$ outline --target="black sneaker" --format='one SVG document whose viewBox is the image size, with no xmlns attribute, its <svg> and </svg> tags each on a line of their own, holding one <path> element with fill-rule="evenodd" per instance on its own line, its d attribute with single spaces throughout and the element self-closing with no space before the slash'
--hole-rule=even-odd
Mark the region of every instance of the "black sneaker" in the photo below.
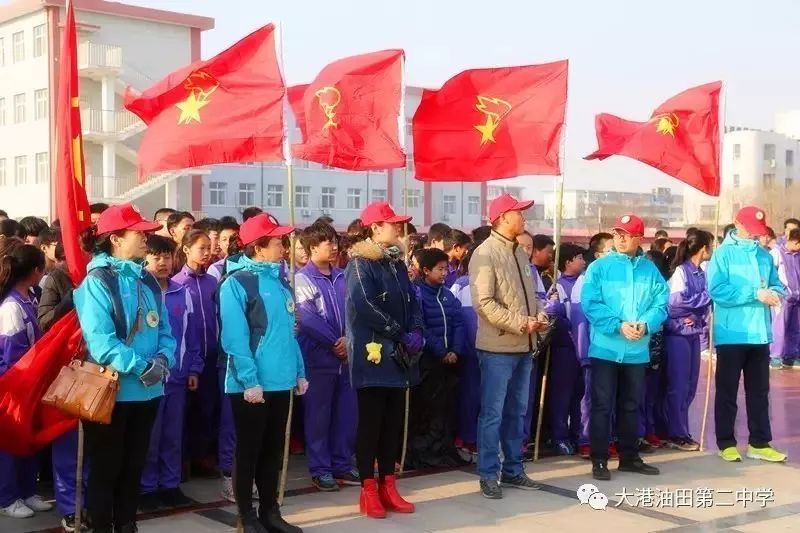
<svg viewBox="0 0 800 533">
<path fill-rule="evenodd" d="M 647 454 L 654 453 L 655 449 L 645 438 L 639 438 L 638 441 L 638 452 Z"/>
<path fill-rule="evenodd" d="M 341 474 L 334 474 L 334 480 L 343 485 L 354 486 L 361 486 L 361 479 L 359 474 L 357 470 L 352 470 L 348 472 Z"/>
<path fill-rule="evenodd" d="M 620 460 L 618 468 L 618 471 L 636 473 L 647 475 L 659 475 L 660 471 L 658 468 L 648 465 L 639 458 L 631 461 L 626 461 Z"/>
<path fill-rule="evenodd" d="M 502 489 L 500 485 L 497 481 L 493 480 L 483 480 L 483 478 L 480 482 L 480 489 L 482 494 L 485 498 L 492 499 L 503 499 L 503 494 Z"/>
<path fill-rule="evenodd" d="M 604 461 L 598 461 L 593 463 L 592 472 L 592 476 L 595 480 L 606 481 L 611 480 L 611 475 L 606 462 Z"/>
<path fill-rule="evenodd" d="M 186 496 L 179 487 L 170 489 L 165 489 L 159 494 L 161 503 L 165 506 L 172 508 L 189 506 L 196 502 Z"/>
<path fill-rule="evenodd" d="M 300 527 L 292 525 L 285 521 L 281 515 L 279 507 L 278 508 L 277 504 L 268 510 L 262 511 L 259 517 L 259 521 L 269 533 L 302 533 L 303 530 Z"/>
<path fill-rule="evenodd" d="M 510 477 L 505 474 L 501 476 L 501 485 L 503 486 L 525 490 L 538 490 L 542 487 L 526 475 L 526 472 L 514 477 Z"/>
<path fill-rule="evenodd" d="M 159 496 L 158 492 L 152 492 L 148 493 L 140 494 L 138 508 L 140 512 L 145 513 L 151 513 L 157 511 L 161 506 L 161 500 Z"/>
<path fill-rule="evenodd" d="M 321 476 L 312 477 L 312 484 L 319 490 L 325 492 L 333 492 L 339 490 L 339 486 L 331 474 L 325 474 Z"/>
</svg>

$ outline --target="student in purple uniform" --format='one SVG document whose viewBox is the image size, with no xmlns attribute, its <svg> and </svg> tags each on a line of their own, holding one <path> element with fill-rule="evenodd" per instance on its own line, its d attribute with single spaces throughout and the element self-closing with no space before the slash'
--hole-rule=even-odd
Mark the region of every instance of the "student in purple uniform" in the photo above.
<svg viewBox="0 0 800 533">
<path fill-rule="evenodd" d="M 771 346 L 771 368 L 791 368 L 800 369 L 800 228 L 795 227 L 789 231 L 787 237 L 774 248 L 770 253 L 778 271 L 778 275 L 785 288 L 785 298 L 783 305 L 774 310 L 772 323 L 773 339 Z"/>
<path fill-rule="evenodd" d="M 669 281 L 670 291 L 668 307 L 668 319 L 664 324 L 666 383 L 665 411 L 668 437 L 665 443 L 666 447 L 686 451 L 696 451 L 701 447 L 691 436 L 689 425 L 689 408 L 696 394 L 700 368 L 701 336 L 706 324 L 706 318 L 711 302 L 707 289 L 706 276 L 700 265 L 709 259 L 714 235 L 699 230 L 690 234 L 680 244 L 673 264 L 675 269 Z"/>
<path fill-rule="evenodd" d="M 217 310 L 215 299 L 218 281 L 206 271 L 210 257 L 210 239 L 202 230 L 190 230 L 185 234 L 177 256 L 182 268 L 171 280 L 185 287 L 191 296 L 193 311 L 198 316 L 190 333 L 199 339 L 202 359 L 204 364 L 198 388 L 189 402 L 189 447 L 193 468 L 199 475 L 218 476 L 216 463 L 217 445 L 216 441 L 219 429 L 219 395 L 218 372 L 215 365 L 218 355 L 218 345 Z"/>
<path fill-rule="evenodd" d="M 458 268 L 459 264 L 467 254 L 472 241 L 470 237 L 462 231 L 453 228 L 445 237 L 444 242 L 444 250 L 448 256 L 448 269 L 444 284 L 447 288 L 451 287 L 458 277 Z"/>
<path fill-rule="evenodd" d="M 44 275 L 45 259 L 43 252 L 38 247 L 26 244 L 15 238 L 7 238 L 0 241 L 0 376 L 16 364 L 41 336 L 35 305 L 31 298 L 31 288 L 38 285 Z M 53 507 L 35 493 L 36 489 L 38 465 L 37 456 L 19 457 L 0 451 L 0 515 L 15 518 L 29 518 L 36 512 L 49 511 Z"/>
<path fill-rule="evenodd" d="M 297 271 L 295 278 L 295 290 L 299 330 L 297 337 L 304 359 L 307 379 L 313 383 L 303 401 L 306 451 L 312 482 L 320 491 L 339 491 L 339 484 L 360 486 L 360 478 L 351 461 L 355 448 L 357 405 L 356 394 L 350 383 L 350 377 L 347 365 L 347 340 L 345 334 L 345 310 L 344 305 L 346 290 L 343 270 L 331 265 L 337 250 L 337 235 L 334 229 L 324 222 L 316 222 L 303 231 L 301 238 L 309 259 L 306 265 Z"/>
<path fill-rule="evenodd" d="M 559 252 L 559 269 L 561 273 L 556 284 L 557 298 L 546 309 L 549 315 L 556 316 L 555 328 L 551 338 L 550 379 L 547 390 L 547 414 L 554 447 L 558 455 L 574 455 L 581 430 L 580 421 L 581 417 L 580 405 L 584 392 L 581 365 L 576 354 L 571 332 L 571 300 L 575 283 L 585 268 L 584 249 L 574 244 L 568 243 L 561 245 Z"/>
<path fill-rule="evenodd" d="M 219 222 L 219 258 L 209 266 L 207 272 L 219 281 L 225 273 L 225 262 L 229 254 L 229 250 L 232 243 L 235 246 L 236 239 L 238 238 L 239 226 L 238 222 L 232 217 L 222 217 Z"/>
<path fill-rule="evenodd" d="M 195 321 L 200 317 L 194 313 L 192 299 L 186 287 L 170 279 L 176 245 L 169 239 L 156 235 L 148 235 L 147 243 L 146 269 L 157 279 L 162 289 L 165 304 L 168 312 L 172 334 L 176 342 L 175 363 L 170 371 L 154 422 L 141 482 L 140 509 L 146 512 L 153 511 L 161 505 L 168 507 L 186 506 L 193 502 L 180 490 L 186 397 L 187 390 L 196 392 L 203 365 L 200 350 L 200 339 L 192 333 L 199 328 Z"/>
</svg>

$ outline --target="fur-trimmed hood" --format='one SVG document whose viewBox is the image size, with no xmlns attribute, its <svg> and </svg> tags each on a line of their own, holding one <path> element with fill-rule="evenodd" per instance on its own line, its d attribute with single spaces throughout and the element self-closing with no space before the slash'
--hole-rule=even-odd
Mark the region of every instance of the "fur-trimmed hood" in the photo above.
<svg viewBox="0 0 800 533">
<path fill-rule="evenodd" d="M 350 258 L 361 258 L 373 261 L 377 261 L 387 257 L 382 247 L 370 239 L 366 239 L 352 245 L 349 251 Z M 397 261 L 402 261 L 405 255 L 402 246 L 398 245 L 396 247 L 399 251 Z"/>
</svg>

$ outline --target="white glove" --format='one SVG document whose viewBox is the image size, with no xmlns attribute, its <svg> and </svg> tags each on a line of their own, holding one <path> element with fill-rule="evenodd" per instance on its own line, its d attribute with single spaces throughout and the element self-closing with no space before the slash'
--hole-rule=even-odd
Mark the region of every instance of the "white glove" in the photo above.
<svg viewBox="0 0 800 533">
<path fill-rule="evenodd" d="M 244 391 L 244 400 L 250 403 L 256 404 L 259 403 L 265 403 L 263 395 L 263 389 L 260 385 L 254 386 L 256 387 L 249 388 Z"/>
<path fill-rule="evenodd" d="M 309 387 L 309 382 L 304 378 L 297 378 L 297 385 L 295 389 L 295 394 L 299 396 L 304 395 L 307 391 Z"/>
</svg>

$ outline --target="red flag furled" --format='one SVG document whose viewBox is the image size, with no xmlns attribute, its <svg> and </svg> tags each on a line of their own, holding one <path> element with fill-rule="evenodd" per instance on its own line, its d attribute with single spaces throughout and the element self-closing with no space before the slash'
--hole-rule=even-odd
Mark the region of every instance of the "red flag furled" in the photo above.
<svg viewBox="0 0 800 533">
<path fill-rule="evenodd" d="M 669 99 L 655 110 L 647 122 L 628 121 L 610 114 L 601 114 L 596 117 L 596 132 L 599 149 L 585 159 L 604 159 L 613 155 L 620 155 L 635 159 L 662 171 L 709 195 L 720 196 L 719 154 L 720 150 L 719 123 L 719 99 L 722 83 L 717 81 L 689 89 Z"/>
<path fill-rule="evenodd" d="M 77 421 L 59 410 L 41 403 L 42 397 L 63 366 L 79 351 L 82 338 L 77 316 L 74 310 L 53 325 L 49 331 L 14 365 L 0 377 L 0 450 L 20 456 L 33 454 L 39 449 L 76 425 Z M 67 2 L 66 19 L 61 43 L 58 99 L 56 124 L 58 128 L 56 154 L 56 203 L 64 249 L 71 279 L 76 285 L 85 277 L 87 260 L 79 245 L 79 233 L 89 225 L 90 219 L 87 196 L 84 184 L 84 172 L 78 88 L 76 30 L 72 2 Z"/>
<path fill-rule="evenodd" d="M 138 96 L 127 90 L 124 105 L 148 124 L 139 152 L 139 172 L 141 178 L 156 172 L 189 168 L 216 163 L 283 161 L 283 100 L 285 89 L 275 49 L 275 27 L 271 23 L 249 35 L 211 59 L 194 63 L 174 72 Z"/>
<path fill-rule="evenodd" d="M 310 86 L 308 84 L 298 85 L 287 87 L 287 97 L 297 126 L 300 131 L 301 137 L 301 141 L 305 142 L 307 138 L 305 115 L 303 110 L 304 100 L 304 96 L 306 89 Z"/>
<path fill-rule="evenodd" d="M 386 50 L 341 59 L 326 66 L 303 93 L 302 115 L 305 122 L 304 141 L 293 145 L 293 157 L 348 170 L 375 170 L 405 167 L 405 156 L 400 138 L 403 94 L 403 64 L 404 54 L 402 50 Z"/>
<path fill-rule="evenodd" d="M 413 118 L 414 156 L 417 179 L 425 181 L 465 181 L 478 182 L 529 174 L 560 175 L 559 153 L 567 100 L 568 60 L 548 64 L 472 70 L 461 72 L 449 80 L 438 90 L 424 90 L 420 104 Z"/>
</svg>

